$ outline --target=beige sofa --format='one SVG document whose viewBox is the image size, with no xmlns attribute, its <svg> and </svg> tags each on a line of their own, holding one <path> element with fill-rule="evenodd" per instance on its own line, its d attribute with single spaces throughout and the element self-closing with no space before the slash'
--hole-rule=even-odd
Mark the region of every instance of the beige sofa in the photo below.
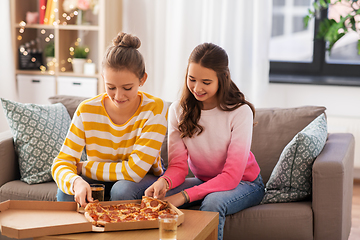
<svg viewBox="0 0 360 240">
<path fill-rule="evenodd" d="M 256 206 L 227 217 L 224 232 L 224 239 L 230 239 L 259 240 L 263 239 L 290 240 L 294 239 L 305 240 L 315 239 L 320 240 L 343 240 L 348 239 L 351 226 L 351 217 L 354 151 L 354 136 L 347 133 L 330 133 L 322 151 L 313 164 L 312 177 L 312 200 L 298 202 L 265 204 Z M 314 119 L 325 111 L 325 107 L 309 106 L 284 109 L 257 109 L 255 121 L 257 124 L 254 128 L 252 150 L 260 166 L 264 184 L 268 181 L 272 171 L 278 160 L 283 149 L 291 139 Z M 9 130 L 0 134 L 0 202 L 9 199 L 55 201 L 57 188 L 55 182 L 50 182 L 32 185 L 20 181 L 18 165 L 11 134 Z M 66 106 L 71 117 L 82 98 L 76 97 L 56 96 L 49 99 L 52 103 L 61 102 Z M 166 141 L 163 142 L 162 157 L 167 161 L 166 146 Z"/>
</svg>

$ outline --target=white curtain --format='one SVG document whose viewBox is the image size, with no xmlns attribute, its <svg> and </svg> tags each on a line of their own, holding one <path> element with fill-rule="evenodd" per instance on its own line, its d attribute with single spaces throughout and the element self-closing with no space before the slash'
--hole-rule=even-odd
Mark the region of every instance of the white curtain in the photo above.
<svg viewBox="0 0 360 240">
<path fill-rule="evenodd" d="M 149 78 L 143 89 L 145 91 L 169 101 L 177 100 L 183 86 L 188 57 L 195 46 L 204 42 L 212 42 L 222 47 L 227 51 L 230 62 L 230 71 L 233 80 L 241 90 L 255 105 L 261 96 L 261 92 L 268 83 L 269 62 L 268 57 L 268 44 L 270 36 L 271 22 L 271 11 L 272 1 L 265 0 L 142 0 L 123 0 L 123 31 L 137 35 L 141 39 L 142 43 L 140 50 L 146 60 L 146 68 Z"/>
<path fill-rule="evenodd" d="M 0 24 L 0 32 L 2 33 L 2 37 L 0 39 L 0 52 L 1 56 L 0 63 L 0 98 L 4 98 L 17 101 L 16 90 L 16 86 L 14 60 L 12 49 L 11 38 L 10 12 L 10 0 L 0 0 L 0 22 L 3 24 Z M 4 113 L 0 105 L 0 132 L 4 131 L 9 129 Z"/>
</svg>

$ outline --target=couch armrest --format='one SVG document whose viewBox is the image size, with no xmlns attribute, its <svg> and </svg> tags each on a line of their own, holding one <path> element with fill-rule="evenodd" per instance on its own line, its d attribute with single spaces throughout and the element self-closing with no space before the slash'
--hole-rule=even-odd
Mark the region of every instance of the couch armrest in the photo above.
<svg viewBox="0 0 360 240">
<path fill-rule="evenodd" d="M 343 240 L 348 239 L 351 227 L 351 213 L 352 203 L 353 181 L 354 147 L 355 142 L 353 134 L 348 133 L 333 133 L 329 135 L 323 150 L 316 159 L 313 166 L 313 199 L 314 225 L 314 239 L 319 240 Z"/>
<path fill-rule="evenodd" d="M 18 163 L 14 148 L 13 139 L 12 135 L 10 131 L 0 132 L 0 186 L 1 186 L 7 182 L 14 180 L 19 179 L 19 170 Z"/>
</svg>

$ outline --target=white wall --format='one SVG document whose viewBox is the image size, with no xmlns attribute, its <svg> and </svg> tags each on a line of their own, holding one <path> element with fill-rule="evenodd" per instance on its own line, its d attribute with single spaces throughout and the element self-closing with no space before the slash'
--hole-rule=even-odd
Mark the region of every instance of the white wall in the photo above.
<svg viewBox="0 0 360 240">
<path fill-rule="evenodd" d="M 0 38 L 0 56 L 1 54 L 0 63 L 0 98 L 4 98 L 17 101 L 15 79 L 14 60 L 11 45 L 11 36 L 10 21 L 9 0 L 0 0 L 0 31 L 2 35 Z M 2 107 L 0 107 L 0 132 L 4 131 L 9 129 Z"/>
</svg>

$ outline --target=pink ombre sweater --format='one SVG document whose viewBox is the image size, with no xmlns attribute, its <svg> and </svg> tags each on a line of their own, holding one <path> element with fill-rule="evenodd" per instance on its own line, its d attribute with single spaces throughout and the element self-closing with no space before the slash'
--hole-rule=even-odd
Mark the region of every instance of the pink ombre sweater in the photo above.
<svg viewBox="0 0 360 240">
<path fill-rule="evenodd" d="M 201 185 L 186 189 L 191 202 L 202 199 L 209 193 L 234 189 L 239 184 L 241 180 L 248 181 L 254 181 L 260 172 L 260 169 L 250 149 L 252 139 L 253 121 L 252 111 L 248 105 L 244 105 L 233 111 L 223 111 L 219 108 L 215 108 L 210 110 L 202 110 L 199 124 L 204 127 L 204 131 L 200 135 L 196 135 L 191 138 L 180 138 L 180 133 L 177 128 L 181 111 L 178 101 L 170 105 L 168 123 L 168 132 L 169 136 L 168 141 L 169 165 L 163 177 L 168 180 L 171 188 L 175 188 L 184 182 L 185 178 L 188 173 L 188 164 L 194 176 L 206 182 Z"/>
</svg>

